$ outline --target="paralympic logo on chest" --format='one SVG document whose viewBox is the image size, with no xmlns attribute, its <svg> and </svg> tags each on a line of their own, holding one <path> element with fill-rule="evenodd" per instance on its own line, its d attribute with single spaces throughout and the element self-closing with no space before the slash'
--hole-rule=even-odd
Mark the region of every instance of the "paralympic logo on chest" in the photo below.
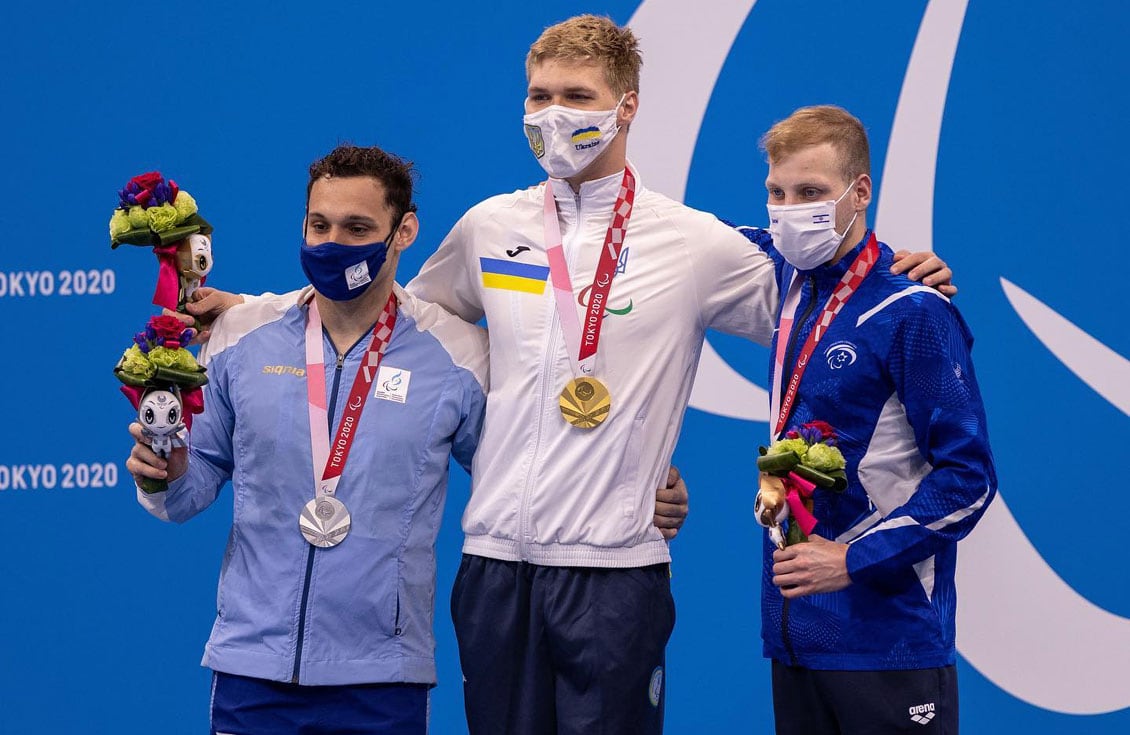
<svg viewBox="0 0 1130 735">
<path fill-rule="evenodd" d="M 615 307 L 609 303 L 604 306 L 604 316 L 613 315 L 621 316 L 626 315 L 632 311 L 634 306 L 633 300 L 629 297 L 627 305 Z M 578 304 L 587 309 L 589 308 L 591 300 L 592 285 L 588 285 L 578 294 L 577 301 Z M 621 250 L 616 270 L 617 275 L 624 274 L 627 269 L 628 258 L 630 249 L 626 247 Z"/>
</svg>

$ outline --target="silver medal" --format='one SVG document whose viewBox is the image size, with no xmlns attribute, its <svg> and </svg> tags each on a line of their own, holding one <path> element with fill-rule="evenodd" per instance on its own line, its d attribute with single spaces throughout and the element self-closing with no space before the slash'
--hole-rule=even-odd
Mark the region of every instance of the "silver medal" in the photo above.
<svg viewBox="0 0 1130 735">
<path fill-rule="evenodd" d="M 326 548 L 339 544 L 347 535 L 351 526 L 350 514 L 342 502 L 331 496 L 322 496 L 308 502 L 304 507 L 299 519 L 299 527 L 306 540 L 315 547 Z"/>
</svg>

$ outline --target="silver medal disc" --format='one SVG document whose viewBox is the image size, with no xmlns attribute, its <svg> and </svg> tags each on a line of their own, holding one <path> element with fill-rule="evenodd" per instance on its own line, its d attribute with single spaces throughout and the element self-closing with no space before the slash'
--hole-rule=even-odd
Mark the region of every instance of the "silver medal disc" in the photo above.
<svg viewBox="0 0 1130 735">
<path fill-rule="evenodd" d="M 339 544 L 347 535 L 351 526 L 350 514 L 342 502 L 331 496 L 324 496 L 310 501 L 304 507 L 299 519 L 299 527 L 306 540 L 315 547 L 326 548 Z"/>
</svg>

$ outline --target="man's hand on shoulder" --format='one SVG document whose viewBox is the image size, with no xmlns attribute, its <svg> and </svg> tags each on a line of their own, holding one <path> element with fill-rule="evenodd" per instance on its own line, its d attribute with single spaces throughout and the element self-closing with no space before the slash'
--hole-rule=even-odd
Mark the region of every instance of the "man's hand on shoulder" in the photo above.
<svg viewBox="0 0 1130 735">
<path fill-rule="evenodd" d="M 846 563 L 847 545 L 831 541 L 814 535 L 806 542 L 794 544 L 773 552 L 773 584 L 780 588 L 783 598 L 794 598 L 816 593 L 833 592 L 846 588 L 851 582 Z"/>
<path fill-rule="evenodd" d="M 200 333 L 193 342 L 200 343 L 207 341 L 211 324 L 223 313 L 233 306 L 244 303 L 243 296 L 209 287 L 201 287 L 194 292 L 192 301 L 186 303 L 185 310 L 200 324 Z"/>
<path fill-rule="evenodd" d="M 918 252 L 912 253 L 906 250 L 900 250 L 894 254 L 894 262 L 891 268 L 891 272 L 897 274 L 905 273 L 910 279 L 937 289 L 940 293 L 948 297 L 955 296 L 958 290 L 956 286 L 952 284 L 952 271 L 942 259 L 932 252 Z"/>
<path fill-rule="evenodd" d="M 664 538 L 669 540 L 674 538 L 685 521 L 689 511 L 689 494 L 686 485 L 676 467 L 670 466 L 666 486 L 657 489 L 656 496 L 655 513 L 653 523 L 661 532 Z"/>
</svg>

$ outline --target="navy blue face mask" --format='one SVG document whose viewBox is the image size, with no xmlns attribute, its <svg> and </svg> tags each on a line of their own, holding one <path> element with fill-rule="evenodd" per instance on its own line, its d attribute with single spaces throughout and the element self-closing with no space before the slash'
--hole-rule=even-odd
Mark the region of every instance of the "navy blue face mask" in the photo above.
<svg viewBox="0 0 1130 735">
<path fill-rule="evenodd" d="M 313 246 L 308 245 L 304 239 L 300 249 L 300 261 L 305 274 L 317 292 L 334 301 L 349 301 L 363 294 L 386 260 L 388 249 L 386 241 L 354 246 L 328 242 Z"/>
</svg>

